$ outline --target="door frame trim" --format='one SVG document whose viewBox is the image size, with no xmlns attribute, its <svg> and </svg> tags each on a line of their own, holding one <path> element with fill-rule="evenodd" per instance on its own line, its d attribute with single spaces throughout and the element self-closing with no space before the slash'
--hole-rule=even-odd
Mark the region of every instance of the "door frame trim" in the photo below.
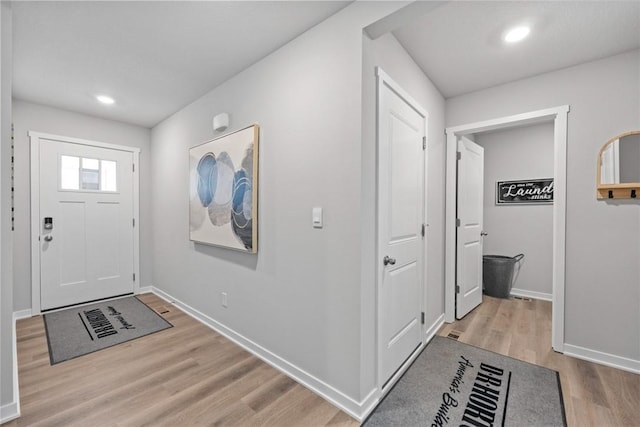
<svg viewBox="0 0 640 427">
<path fill-rule="evenodd" d="M 136 277 L 133 290 L 135 295 L 139 293 L 140 283 L 139 249 L 140 245 L 139 196 L 140 189 L 139 180 L 139 160 L 140 148 L 106 143 L 77 138 L 32 131 L 27 132 L 30 142 L 30 169 L 31 189 L 30 193 L 31 211 L 31 309 L 32 315 L 41 314 L 41 299 L 40 244 L 39 240 L 40 230 L 40 190 L 39 186 L 40 168 L 39 144 L 41 139 L 45 139 L 94 147 L 128 152 L 132 153 L 134 166 L 133 181 L 133 216 L 136 226 L 133 233 L 134 240 L 133 245 L 133 266 Z"/>
<path fill-rule="evenodd" d="M 456 258 L 456 187 L 457 183 L 456 146 L 457 136 L 546 122 L 554 122 L 554 190 L 553 223 L 552 322 L 552 348 L 559 353 L 564 351 L 565 304 L 566 221 L 567 129 L 568 114 L 570 110 L 569 104 L 556 107 L 508 116 L 495 119 L 446 128 L 446 194 L 445 219 L 445 322 L 450 323 L 455 321 L 455 280 Z"/>
<path fill-rule="evenodd" d="M 375 238 L 376 242 L 375 252 L 376 256 L 375 268 L 376 300 L 376 383 L 381 396 L 387 393 L 415 359 L 426 344 L 427 340 L 425 323 L 421 325 L 421 338 L 419 346 L 388 380 L 382 379 L 380 326 L 381 316 L 380 286 L 382 277 L 382 271 L 379 266 L 382 252 L 382 243 L 380 239 L 381 217 L 382 206 L 380 205 L 379 188 L 380 177 L 379 173 L 380 113 L 381 94 L 385 85 L 406 102 L 424 118 L 425 122 L 424 134 L 428 144 L 428 123 L 429 117 L 428 112 L 381 68 L 377 65 L 375 72 L 377 78 L 376 109 L 376 234 Z M 427 266 L 426 260 L 427 246 L 427 239 L 426 234 L 422 241 L 422 254 L 423 258 L 421 276 L 421 295 L 420 300 L 421 312 L 425 309 Z M 427 181 L 428 171 L 427 152 L 426 148 L 423 152 L 423 204 L 422 223 L 427 223 Z"/>
</svg>

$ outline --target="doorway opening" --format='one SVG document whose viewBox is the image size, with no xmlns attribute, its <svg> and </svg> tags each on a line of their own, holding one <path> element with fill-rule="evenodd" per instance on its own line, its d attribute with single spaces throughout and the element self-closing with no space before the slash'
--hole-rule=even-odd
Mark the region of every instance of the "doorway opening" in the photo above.
<svg viewBox="0 0 640 427">
<path fill-rule="evenodd" d="M 496 297 L 521 297 L 552 301 L 553 157 L 553 122 L 545 122 L 525 126 L 476 134 L 475 142 L 485 148 L 484 188 L 483 247 L 483 267 L 485 294 Z M 513 272 L 512 281 L 508 280 L 509 272 Z"/>
<path fill-rule="evenodd" d="M 554 196 L 553 213 L 552 306 L 552 347 L 555 351 L 563 352 L 564 336 L 564 299 L 565 277 L 565 234 L 566 212 L 566 161 L 567 139 L 567 118 L 570 106 L 566 105 L 491 120 L 447 128 L 446 155 L 447 170 L 446 175 L 446 192 L 447 196 L 445 211 L 446 218 L 445 233 L 445 321 L 449 323 L 455 321 L 456 309 L 457 225 L 457 151 L 458 140 L 464 136 L 546 122 L 553 122 L 554 157 L 553 162 Z"/>
</svg>

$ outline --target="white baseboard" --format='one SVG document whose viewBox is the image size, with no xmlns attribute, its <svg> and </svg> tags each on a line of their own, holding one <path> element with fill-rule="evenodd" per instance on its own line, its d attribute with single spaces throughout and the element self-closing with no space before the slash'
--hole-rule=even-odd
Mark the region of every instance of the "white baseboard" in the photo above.
<svg viewBox="0 0 640 427">
<path fill-rule="evenodd" d="M 150 291 L 158 296 L 175 305 L 190 316 L 219 333 L 273 367 L 311 390 L 358 420 L 362 421 L 368 403 L 376 393 L 377 389 L 373 390 L 362 402 L 358 402 L 332 386 L 247 338 L 208 316 L 159 289 L 152 286 Z"/>
<path fill-rule="evenodd" d="M 637 374 L 640 374 L 640 361 L 622 357 L 602 352 L 565 343 L 564 346 L 564 353 L 565 355 L 615 368 L 630 372 Z"/>
<path fill-rule="evenodd" d="M 142 287 L 139 287 L 139 294 L 152 293 L 153 293 L 153 286 L 146 286 Z"/>
<path fill-rule="evenodd" d="M 438 318 L 427 330 L 426 333 L 426 343 L 430 342 L 440 328 L 444 323 L 445 316 L 443 312 Z"/>
<path fill-rule="evenodd" d="M 14 419 L 19 418 L 20 414 L 19 407 L 19 403 L 15 401 L 14 402 L 1 406 L 0 407 L 0 424 L 8 422 Z"/>
<path fill-rule="evenodd" d="M 16 321 L 21 318 L 31 317 L 31 309 L 27 309 L 12 313 L 12 335 L 13 349 L 12 353 L 13 401 L 0 407 L 0 424 L 4 423 L 17 418 L 20 416 L 20 404 L 18 370 L 17 348 L 17 344 Z"/>
<path fill-rule="evenodd" d="M 547 301 L 552 301 L 552 294 L 526 290 L 522 289 L 512 288 L 510 292 L 511 296 L 515 296 Z"/>
<path fill-rule="evenodd" d="M 21 319 L 28 318 L 32 317 L 32 311 L 29 307 L 29 309 L 27 309 L 16 311 L 13 314 L 15 320 L 19 320 Z"/>
</svg>

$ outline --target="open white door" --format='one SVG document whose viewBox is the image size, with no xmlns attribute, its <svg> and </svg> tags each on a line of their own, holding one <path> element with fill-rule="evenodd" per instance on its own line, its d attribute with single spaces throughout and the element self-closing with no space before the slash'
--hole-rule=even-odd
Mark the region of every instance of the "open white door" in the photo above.
<svg viewBox="0 0 640 427">
<path fill-rule="evenodd" d="M 134 292 L 134 215 L 133 152 L 96 147 L 50 139 L 38 138 L 37 153 L 39 160 L 39 211 L 33 220 L 38 222 L 34 238 L 39 240 L 40 278 L 40 308 L 45 310 Z"/>
<path fill-rule="evenodd" d="M 457 236 L 456 289 L 456 318 L 460 319 L 480 304 L 482 299 L 483 213 L 484 149 L 463 136 L 458 139 L 458 164 L 457 215 L 458 219 Z"/>
<path fill-rule="evenodd" d="M 421 311 L 424 253 L 423 229 L 425 186 L 425 166 L 424 141 L 426 130 L 426 114 L 393 84 L 387 76 L 381 77 L 379 86 L 378 195 L 378 233 L 379 359 L 381 385 L 386 383 L 420 345 L 422 333 Z"/>
</svg>

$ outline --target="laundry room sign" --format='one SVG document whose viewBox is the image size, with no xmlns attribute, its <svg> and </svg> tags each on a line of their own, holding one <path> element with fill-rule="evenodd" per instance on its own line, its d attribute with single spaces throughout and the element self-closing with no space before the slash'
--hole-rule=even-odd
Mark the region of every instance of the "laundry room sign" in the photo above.
<svg viewBox="0 0 640 427">
<path fill-rule="evenodd" d="M 496 205 L 511 204 L 530 204 L 553 203 L 554 197 L 554 178 L 547 178 L 545 179 L 537 179 L 510 181 L 497 181 L 496 186 Z"/>
</svg>

